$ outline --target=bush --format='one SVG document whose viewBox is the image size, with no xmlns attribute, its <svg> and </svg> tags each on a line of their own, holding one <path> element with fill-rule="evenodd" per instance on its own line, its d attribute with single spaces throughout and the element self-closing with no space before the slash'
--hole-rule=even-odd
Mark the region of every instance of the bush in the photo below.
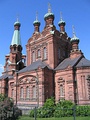
<svg viewBox="0 0 90 120">
<path fill-rule="evenodd" d="M 21 116 L 21 111 L 15 106 L 14 105 L 13 99 L 3 96 L 5 95 L 0 95 L 0 119 L 3 120 L 1 119 L 6 120 L 16 120 L 19 116 L 20 114 Z"/>
<path fill-rule="evenodd" d="M 54 98 L 52 97 L 46 100 L 46 102 L 44 103 L 43 107 L 39 110 L 39 113 L 37 111 L 38 115 L 37 116 L 40 116 L 41 115 L 42 117 L 53 117 L 53 114 L 55 109 L 55 101 Z M 40 111 L 42 112 L 40 113 Z M 41 114 L 39 115 L 39 113 Z"/>
<path fill-rule="evenodd" d="M 47 99 L 43 106 L 43 107 L 37 109 L 36 114 L 37 112 L 37 117 L 44 118 L 49 117 L 53 117 L 54 109 L 55 105 L 53 96 L 52 98 Z M 30 117 L 34 117 L 35 109 L 34 109 L 30 111 Z"/>
<path fill-rule="evenodd" d="M 30 115 L 30 117 L 34 117 L 35 109 L 31 110 L 30 111 L 29 117 Z"/>
<path fill-rule="evenodd" d="M 67 100 L 63 100 L 56 104 L 55 105 L 54 98 L 49 98 L 51 99 L 47 99 L 43 106 L 40 108 L 36 109 L 37 117 L 41 118 L 54 117 L 67 117 L 75 115 L 74 114 L 75 111 L 76 116 L 90 116 L 90 106 L 77 106 L 73 103 L 72 102 Z M 34 117 L 35 111 L 35 109 L 34 109 L 30 111 L 30 117 Z"/>
<path fill-rule="evenodd" d="M 90 106 L 86 106 L 88 105 L 84 106 L 77 106 L 76 109 L 76 115 L 79 116 L 90 116 Z"/>
<path fill-rule="evenodd" d="M 60 117 L 69 116 L 73 115 L 73 113 L 72 109 L 74 105 L 71 101 L 65 100 L 64 100 L 60 101 L 60 102 L 56 104 L 54 114 L 55 117 Z"/>
</svg>

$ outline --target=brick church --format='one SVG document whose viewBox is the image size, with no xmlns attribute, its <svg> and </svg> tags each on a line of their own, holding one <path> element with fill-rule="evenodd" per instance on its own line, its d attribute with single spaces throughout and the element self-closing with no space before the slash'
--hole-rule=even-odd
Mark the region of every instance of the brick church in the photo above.
<svg viewBox="0 0 90 120">
<path fill-rule="evenodd" d="M 71 100 L 77 104 L 90 104 L 90 60 L 87 60 L 82 52 L 79 48 L 79 38 L 76 37 L 74 30 L 73 31 L 73 36 L 72 38 L 68 37 L 68 36 L 65 30 L 65 20 L 64 22 L 61 16 L 61 18 L 59 22 L 58 21 L 59 30 L 57 30 L 54 24 L 54 19 L 55 17 L 50 8 L 48 8 L 48 12 L 44 15 L 45 24 L 44 28 L 42 32 L 39 31 L 40 27 L 40 23 L 38 20 L 36 15 L 36 19 L 33 23 L 34 27 L 34 31 L 32 35 L 27 41 L 26 47 L 26 51 L 27 55 L 22 54 L 22 49 L 20 34 L 20 22 L 17 20 L 14 24 L 14 31 L 13 36 L 11 41 L 9 55 L 8 53 L 5 57 L 5 62 L 4 71 L 0 77 L 0 93 L 2 93 L 14 99 L 15 104 L 20 108 L 23 109 L 28 109 L 32 108 L 36 106 L 42 106 L 46 100 L 46 99 L 52 97 L 50 96 L 54 96 L 56 101 L 57 102 L 63 99 L 67 100 Z M 25 63 L 26 60 L 26 65 Z"/>
</svg>

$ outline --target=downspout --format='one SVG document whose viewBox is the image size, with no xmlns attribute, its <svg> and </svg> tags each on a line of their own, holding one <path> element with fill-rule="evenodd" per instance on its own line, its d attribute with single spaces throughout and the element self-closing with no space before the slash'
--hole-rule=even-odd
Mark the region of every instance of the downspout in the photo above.
<svg viewBox="0 0 90 120">
<path fill-rule="evenodd" d="M 73 66 L 73 80 L 74 92 L 74 103 L 77 104 L 79 103 L 78 98 L 78 90 L 77 81 L 76 72 L 76 68 L 77 67 Z"/>
</svg>

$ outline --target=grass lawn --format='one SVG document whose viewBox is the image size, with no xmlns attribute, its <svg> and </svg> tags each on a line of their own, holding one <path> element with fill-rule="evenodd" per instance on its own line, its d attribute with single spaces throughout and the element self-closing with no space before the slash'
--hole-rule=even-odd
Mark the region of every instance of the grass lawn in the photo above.
<svg viewBox="0 0 90 120">
<path fill-rule="evenodd" d="M 74 118 L 72 117 L 64 117 L 60 118 L 37 118 L 37 120 L 74 120 Z M 34 118 L 30 118 L 29 116 L 22 116 L 17 120 L 34 120 Z M 76 120 L 90 120 L 90 116 L 86 117 L 76 117 Z"/>
</svg>

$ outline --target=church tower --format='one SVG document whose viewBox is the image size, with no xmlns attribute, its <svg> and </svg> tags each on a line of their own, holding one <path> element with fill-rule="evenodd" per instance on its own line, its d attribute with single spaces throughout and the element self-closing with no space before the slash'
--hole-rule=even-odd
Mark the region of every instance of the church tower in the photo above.
<svg viewBox="0 0 90 120">
<path fill-rule="evenodd" d="M 70 45 L 70 39 L 65 31 L 65 23 L 66 25 L 65 21 L 61 20 L 63 19 L 61 18 L 58 24 L 60 29 L 60 31 L 56 29 L 56 25 L 55 27 L 54 22 L 55 16 L 51 9 L 51 5 L 49 3 L 48 6 L 48 11 L 44 16 L 45 25 L 43 31 L 41 32 L 39 31 L 40 23 L 37 18 L 36 16 L 36 20 L 33 22 L 34 28 L 34 32 L 31 38 L 29 38 L 29 39 L 26 46 L 27 52 L 27 65 L 30 65 L 31 64 L 39 59 L 43 61 L 49 65 L 50 67 L 54 69 L 59 63 L 70 55 L 70 49 L 71 45 L 70 47 L 71 43 Z"/>
<path fill-rule="evenodd" d="M 14 31 L 11 43 L 10 48 L 10 54 L 9 54 L 5 56 L 6 58 L 6 62 L 4 67 L 4 71 L 9 73 L 12 74 L 13 72 L 14 71 L 22 69 L 24 66 L 24 64 L 26 56 L 24 55 L 22 55 L 22 48 L 20 34 L 20 27 L 21 25 L 19 21 L 17 20 L 14 24 Z M 24 62 L 21 61 L 24 59 Z"/>
<path fill-rule="evenodd" d="M 70 55 L 71 60 L 73 58 L 79 57 L 77 56 L 83 55 L 82 51 L 80 50 L 79 49 L 79 45 L 78 47 L 79 42 L 79 38 L 76 37 L 74 27 L 73 25 L 73 36 L 70 41 L 71 43 L 71 47 L 72 47 Z"/>
</svg>

